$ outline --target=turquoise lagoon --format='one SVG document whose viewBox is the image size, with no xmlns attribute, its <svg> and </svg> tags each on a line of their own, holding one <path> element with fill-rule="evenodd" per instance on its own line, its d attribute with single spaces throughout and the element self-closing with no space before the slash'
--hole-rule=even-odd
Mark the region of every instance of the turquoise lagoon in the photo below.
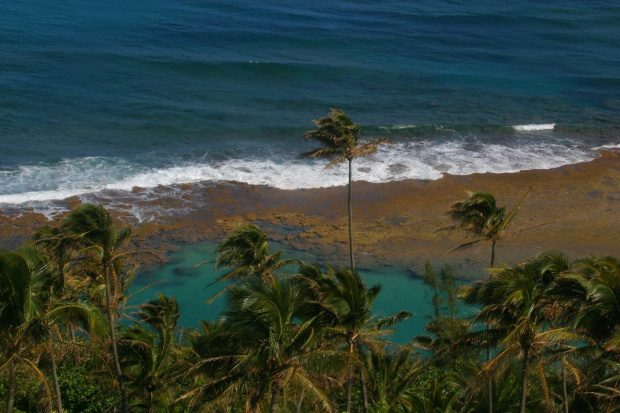
<svg viewBox="0 0 620 413">
<path fill-rule="evenodd" d="M 221 296 L 210 305 L 205 302 L 224 288 L 227 284 L 219 283 L 208 286 L 221 273 L 214 273 L 213 268 L 215 242 L 205 242 L 184 246 L 174 253 L 167 264 L 157 269 L 139 273 L 134 282 L 133 290 L 137 291 L 153 283 L 158 283 L 138 294 L 130 301 L 135 304 L 151 300 L 158 293 L 174 296 L 179 302 L 181 311 L 180 326 L 185 329 L 199 326 L 201 320 L 216 321 L 225 303 L 225 297 Z M 411 277 L 406 267 L 377 267 L 370 269 L 364 269 L 360 271 L 367 286 L 382 284 L 382 289 L 375 303 L 375 312 L 379 317 L 391 315 L 403 310 L 414 313 L 411 318 L 397 325 L 396 331 L 391 338 L 396 343 L 404 344 L 410 341 L 412 337 L 425 333 L 424 326 L 432 312 L 429 290 L 419 278 Z M 317 257 L 302 251 L 285 250 L 284 258 L 298 258 L 308 262 L 321 262 Z M 271 251 L 282 249 L 280 245 L 270 243 Z"/>
</svg>

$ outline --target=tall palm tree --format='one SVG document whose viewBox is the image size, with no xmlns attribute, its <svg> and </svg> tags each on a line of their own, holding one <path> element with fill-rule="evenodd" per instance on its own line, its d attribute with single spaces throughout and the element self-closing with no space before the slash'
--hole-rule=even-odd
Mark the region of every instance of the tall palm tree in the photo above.
<svg viewBox="0 0 620 413">
<path fill-rule="evenodd" d="M 368 156 L 376 152 L 377 148 L 382 144 L 389 142 L 389 139 L 382 138 L 360 143 L 359 139 L 361 129 L 360 125 L 355 123 L 339 109 L 332 109 L 326 117 L 313 121 L 319 129 L 307 131 L 304 135 L 305 139 L 317 141 L 322 147 L 303 153 L 303 157 L 332 159 L 325 168 L 330 168 L 337 164 L 348 161 L 348 209 L 350 268 L 355 272 L 355 261 L 354 257 L 351 190 L 352 176 L 352 165 L 355 158 Z"/>
<path fill-rule="evenodd" d="M 128 243 L 131 237 L 131 229 L 127 226 L 118 229 L 104 206 L 87 203 L 78 207 L 63 219 L 60 228 L 68 233 L 81 248 L 78 252 L 92 259 L 97 276 L 102 278 L 105 290 L 105 301 L 104 310 L 108 318 L 113 365 L 121 396 L 123 413 L 128 413 L 129 409 L 126 388 L 118 354 L 116 331 L 116 319 L 118 310 L 124 299 L 124 291 L 133 275 L 132 271 L 126 269 L 126 259 L 130 253 L 122 251 L 122 247 Z"/>
<path fill-rule="evenodd" d="M 552 328 L 564 327 L 570 325 L 574 319 L 576 312 L 571 310 L 571 306 L 566 304 L 556 292 L 559 278 L 571 270 L 572 266 L 571 260 L 564 254 L 559 251 L 546 251 L 529 261 L 529 265 L 540 275 L 542 284 L 546 286 L 549 301 L 544 311 L 550 322 Z M 567 372 L 571 367 L 566 355 L 562 355 L 559 362 L 561 374 L 564 412 L 569 413 L 569 399 L 567 387 Z"/>
</svg>

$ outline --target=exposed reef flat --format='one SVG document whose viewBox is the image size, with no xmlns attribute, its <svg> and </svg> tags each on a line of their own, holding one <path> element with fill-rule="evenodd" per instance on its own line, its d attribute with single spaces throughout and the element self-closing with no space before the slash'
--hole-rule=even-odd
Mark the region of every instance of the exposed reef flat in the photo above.
<svg viewBox="0 0 620 413">
<path fill-rule="evenodd" d="M 533 170 L 507 174 L 476 174 L 465 176 L 446 175 L 441 179 L 433 181 L 408 180 L 378 184 L 355 182 L 353 186 L 355 245 L 360 268 L 379 265 L 397 265 L 420 268 L 426 259 L 450 261 L 465 276 L 488 265 L 489 247 L 477 247 L 443 256 L 445 252 L 465 241 L 464 234 L 439 230 L 452 224 L 445 213 L 453 203 L 463 199 L 469 190 L 491 192 L 499 203 L 510 209 L 522 202 L 520 211 L 511 228 L 512 234 L 499 242 L 497 252 L 498 262 L 515 263 L 547 249 L 558 249 L 574 257 L 591 253 L 620 255 L 620 153 L 604 152 L 594 161 L 547 170 Z M 178 244 L 220 239 L 231 229 L 243 222 L 254 222 L 265 230 L 273 240 L 281 242 L 289 248 L 310 251 L 318 254 L 324 262 L 346 266 L 348 236 L 345 187 L 290 190 L 228 182 L 215 184 L 207 183 L 159 188 L 157 199 L 139 200 L 133 196 L 142 190 L 136 187 L 132 193 L 101 193 L 96 199 L 106 205 L 114 204 L 113 215 L 134 227 L 134 244 L 165 253 L 177 248 Z M 34 228 L 51 223 L 44 215 L 23 208 L 18 214 L 7 209 L 0 216 L 0 248 L 11 249 L 28 239 Z M 148 222 L 140 222 L 135 215 L 135 210 L 152 211 Z M 64 200 L 67 207 L 74 207 L 82 201 L 76 198 Z"/>
</svg>

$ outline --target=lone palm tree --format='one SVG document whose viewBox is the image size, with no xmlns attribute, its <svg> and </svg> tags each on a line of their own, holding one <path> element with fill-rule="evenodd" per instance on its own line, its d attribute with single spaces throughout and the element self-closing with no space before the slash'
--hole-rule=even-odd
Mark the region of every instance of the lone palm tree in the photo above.
<svg viewBox="0 0 620 413">
<path fill-rule="evenodd" d="M 448 253 L 482 243 L 491 244 L 491 257 L 490 266 L 493 267 L 495 259 L 495 247 L 518 212 L 520 208 L 520 204 L 510 212 L 506 212 L 506 207 L 500 207 L 496 204 L 496 200 L 491 194 L 483 192 L 471 192 L 466 200 L 453 204 L 448 212 L 449 216 L 457 223 L 451 228 L 465 231 L 474 238 L 474 240 L 460 245 L 449 251 Z"/>
<path fill-rule="evenodd" d="M 368 156 L 376 152 L 379 145 L 389 142 L 389 140 L 384 138 L 377 139 L 362 143 L 359 142 L 361 127 L 355 123 L 339 109 L 331 109 L 328 116 L 313 121 L 319 129 L 307 131 L 304 136 L 306 140 L 314 140 L 320 143 L 322 147 L 303 153 L 301 157 L 322 158 L 333 159 L 325 168 L 330 168 L 337 164 L 348 161 L 348 206 L 350 262 L 351 270 L 355 272 L 355 264 L 353 248 L 352 208 L 351 199 L 352 165 L 355 158 Z"/>
</svg>

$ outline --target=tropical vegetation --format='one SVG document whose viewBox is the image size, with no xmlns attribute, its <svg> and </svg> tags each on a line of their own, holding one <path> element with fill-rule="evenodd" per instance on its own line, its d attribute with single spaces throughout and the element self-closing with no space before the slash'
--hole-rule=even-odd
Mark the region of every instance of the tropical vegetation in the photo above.
<svg viewBox="0 0 620 413">
<path fill-rule="evenodd" d="M 591 256 L 572 259 L 557 251 L 546 251 L 520 264 L 492 266 L 484 279 L 462 286 L 448 264 L 436 269 L 427 261 L 422 278 L 433 310 L 424 333 L 412 338 L 408 345 L 389 342 L 392 331 L 413 314 L 404 311 L 380 316 L 373 309 L 382 286 L 366 284 L 362 275 L 351 268 L 334 268 L 285 257 L 281 251 L 270 251 L 268 236 L 254 224 L 241 225 L 218 245 L 215 266 L 220 271 L 212 282 L 220 284 L 224 306 L 218 317 L 191 328 L 178 326 L 181 310 L 175 298 L 160 294 L 137 306 L 127 305 L 130 288 L 138 263 L 129 228 L 114 220 L 102 205 L 84 204 L 68 214 L 58 226 L 38 229 L 31 242 L 15 251 L 0 251 L 0 412 L 404 412 L 610 412 L 620 411 L 620 260 L 610 256 Z M 474 235 L 491 243 L 500 238 L 487 218 Z M 511 219 L 500 207 L 499 220 L 503 229 Z M 477 226 L 464 223 L 467 214 L 459 214 L 459 222 L 471 232 Z"/>
</svg>

